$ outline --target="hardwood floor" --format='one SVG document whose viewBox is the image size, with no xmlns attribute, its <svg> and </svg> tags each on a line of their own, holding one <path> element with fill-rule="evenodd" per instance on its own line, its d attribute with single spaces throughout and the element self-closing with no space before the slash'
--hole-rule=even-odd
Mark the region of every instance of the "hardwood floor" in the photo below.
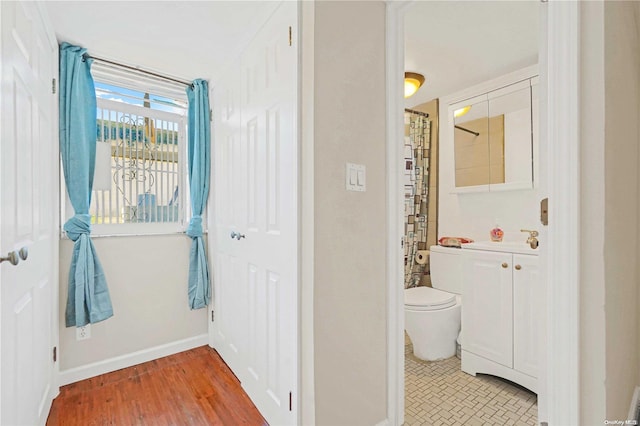
<svg viewBox="0 0 640 426">
<path fill-rule="evenodd" d="M 215 351 L 206 345 L 195 349 L 89 379 L 62 387 L 59 396 L 55 399 L 47 422 L 48 426 L 65 425 L 263 425 L 267 424 L 241 387 L 237 379 Z"/>
</svg>

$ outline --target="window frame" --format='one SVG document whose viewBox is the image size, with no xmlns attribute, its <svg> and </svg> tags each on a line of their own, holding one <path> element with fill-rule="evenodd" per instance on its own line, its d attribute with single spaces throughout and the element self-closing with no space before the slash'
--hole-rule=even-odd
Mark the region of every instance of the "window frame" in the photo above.
<svg viewBox="0 0 640 426">
<path fill-rule="evenodd" d="M 183 114 L 156 109 L 150 109 L 143 106 L 101 98 L 97 98 L 97 109 L 105 108 L 128 114 L 133 114 L 141 116 L 147 116 L 151 110 L 154 119 L 173 121 L 179 123 L 178 144 L 178 183 L 180 190 L 178 194 L 179 209 L 177 222 L 139 222 L 108 224 L 92 224 L 91 237 L 140 236 L 184 234 L 192 216 L 188 174 L 188 157 L 187 153 L 188 145 L 188 119 L 187 114 L 189 109 L 185 109 Z M 64 168 L 60 167 L 60 187 L 61 191 L 60 214 L 60 229 L 61 239 L 68 239 L 63 227 L 65 222 L 73 216 L 74 210 L 69 199 L 63 173 Z M 91 196 L 95 196 L 94 189 Z M 120 86 L 115 86 L 120 88 L 127 89 Z M 96 143 L 104 143 L 97 140 Z M 145 89 L 138 89 L 139 92 Z"/>
</svg>

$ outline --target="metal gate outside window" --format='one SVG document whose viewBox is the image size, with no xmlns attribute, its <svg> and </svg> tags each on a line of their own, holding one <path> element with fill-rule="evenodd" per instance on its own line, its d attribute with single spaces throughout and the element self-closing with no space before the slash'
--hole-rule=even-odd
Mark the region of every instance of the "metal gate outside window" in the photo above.
<svg viewBox="0 0 640 426">
<path fill-rule="evenodd" d="M 184 223 L 184 205 L 182 193 L 184 186 L 182 159 L 182 143 L 185 139 L 185 116 L 174 113 L 125 103 L 117 101 L 97 98 L 97 140 L 96 171 L 90 211 L 94 225 L 106 225 L 132 223 L 169 223 L 180 224 Z"/>
</svg>

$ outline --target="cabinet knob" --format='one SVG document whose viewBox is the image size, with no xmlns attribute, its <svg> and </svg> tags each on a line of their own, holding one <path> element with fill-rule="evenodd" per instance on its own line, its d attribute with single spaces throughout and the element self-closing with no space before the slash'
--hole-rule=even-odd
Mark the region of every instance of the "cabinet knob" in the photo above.
<svg viewBox="0 0 640 426">
<path fill-rule="evenodd" d="M 501 264 L 502 268 L 507 268 L 508 266 L 508 265 L 506 262 Z"/>
<path fill-rule="evenodd" d="M 521 265 L 516 265 L 515 268 L 517 270 L 521 270 L 522 266 L 521 268 Z"/>
</svg>

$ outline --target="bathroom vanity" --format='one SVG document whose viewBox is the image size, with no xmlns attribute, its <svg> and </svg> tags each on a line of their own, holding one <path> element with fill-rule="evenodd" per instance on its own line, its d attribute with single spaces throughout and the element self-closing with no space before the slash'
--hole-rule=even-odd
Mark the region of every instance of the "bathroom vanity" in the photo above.
<svg viewBox="0 0 640 426">
<path fill-rule="evenodd" d="M 500 243 L 486 242 L 465 244 L 462 253 L 463 294 L 462 311 L 462 370 L 474 376 L 478 373 L 495 375 L 519 384 L 537 393 L 538 389 L 538 367 L 540 355 L 540 333 L 544 286 L 539 277 L 537 251 L 523 243 Z"/>
</svg>

